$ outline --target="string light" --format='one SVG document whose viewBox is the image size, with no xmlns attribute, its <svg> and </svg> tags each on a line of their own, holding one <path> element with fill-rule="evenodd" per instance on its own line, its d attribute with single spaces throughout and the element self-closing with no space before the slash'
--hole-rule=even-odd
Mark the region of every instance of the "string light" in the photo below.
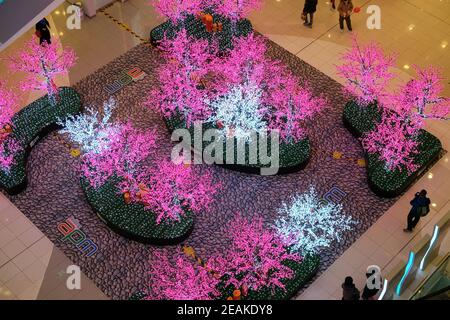
<svg viewBox="0 0 450 320">
<path fill-rule="evenodd" d="M 356 223 L 350 216 L 347 216 L 342 213 L 342 204 L 325 203 L 317 194 L 314 187 L 311 186 L 309 192 L 296 195 L 290 204 L 284 203 L 279 210 L 280 218 L 276 220 L 274 226 L 277 231 L 293 249 L 303 253 L 313 252 L 316 253 L 323 247 L 329 247 L 333 241 L 340 241 L 343 232 L 352 230 L 352 225 Z"/>
</svg>

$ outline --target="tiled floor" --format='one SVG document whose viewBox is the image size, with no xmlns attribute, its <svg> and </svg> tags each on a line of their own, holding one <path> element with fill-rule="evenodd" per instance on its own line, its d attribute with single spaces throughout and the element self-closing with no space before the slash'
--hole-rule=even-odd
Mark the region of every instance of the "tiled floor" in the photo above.
<svg viewBox="0 0 450 320">
<path fill-rule="evenodd" d="M 68 266 L 72 265 L 71 261 L 47 238 L 16 208 L 0 193 L 0 300 L 7 299 L 108 299 L 88 278 L 81 274 L 80 282 L 82 290 L 69 290 L 65 283 L 71 274 L 66 273 Z"/>
<path fill-rule="evenodd" d="M 339 299 L 341 294 L 340 284 L 345 276 L 352 274 L 359 288 L 363 286 L 365 269 L 368 265 L 375 264 L 387 271 L 407 256 L 408 250 L 424 233 L 430 233 L 434 223 L 450 210 L 450 166 L 448 156 L 444 157 L 370 229 L 356 242 L 311 286 L 302 294 L 301 299 Z M 446 76 L 450 79 L 450 0 L 354 0 L 354 4 L 363 9 L 352 17 L 354 29 L 363 41 L 376 40 L 388 51 L 398 52 L 398 62 L 399 82 L 407 79 L 413 74 L 411 66 L 432 64 L 440 66 Z M 69 291 L 64 283 L 67 278 L 65 271 L 70 261 L 4 197 L 0 194 L 0 299 L 87 299 L 106 298 L 86 277 L 82 276 L 82 290 Z M 313 29 L 301 27 L 299 15 L 303 2 L 298 0 L 267 0 L 262 11 L 252 14 L 251 19 L 256 29 L 291 52 L 339 82 L 334 66 L 339 62 L 339 55 L 351 44 L 348 32 L 340 33 L 336 12 L 329 11 L 329 2 L 320 1 Z M 139 43 L 140 41 L 100 12 L 94 19 L 83 18 L 81 30 L 66 30 L 64 5 L 51 15 L 52 33 L 62 39 L 63 44 L 73 47 L 79 56 L 78 64 L 65 76 L 58 80 L 60 84 L 77 82 Z M 124 3 L 116 3 L 106 11 L 146 39 L 150 30 L 162 21 L 148 4 L 148 0 L 129 0 Z M 423 188 L 427 189 L 434 206 L 428 218 L 422 220 L 414 234 L 406 234 L 402 232 L 409 207 L 409 202 L 414 192 Z M 450 149 L 450 122 L 429 121 L 426 128 L 441 139 L 445 149 Z M 366 8 L 373 3 L 381 7 L 382 30 L 370 30 L 366 28 Z M 13 54 L 34 32 L 31 30 L 0 54 L 0 58 Z M 40 94 L 34 93 L 22 96 L 21 106 L 25 106 Z M 7 74 L 13 86 L 21 79 L 21 74 Z M 449 236 L 441 250 L 449 252 Z M 445 94 L 450 97 L 450 83 L 445 84 Z M 0 64 L 1 77 L 6 74 L 5 64 Z"/>
</svg>

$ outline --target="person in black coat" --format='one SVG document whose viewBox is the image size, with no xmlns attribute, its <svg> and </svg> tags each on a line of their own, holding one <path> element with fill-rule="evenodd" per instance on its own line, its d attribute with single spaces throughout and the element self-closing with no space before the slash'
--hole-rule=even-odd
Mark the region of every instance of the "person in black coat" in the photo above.
<svg viewBox="0 0 450 320">
<path fill-rule="evenodd" d="M 35 33 L 38 38 L 39 38 L 41 46 L 45 41 L 47 44 L 51 44 L 51 35 L 49 29 L 50 29 L 50 25 L 47 19 L 45 18 L 44 18 L 38 22 L 35 26 Z"/>
<path fill-rule="evenodd" d="M 342 284 L 343 294 L 342 300 L 359 300 L 360 298 L 360 293 L 353 282 L 353 278 L 349 276 L 347 278 L 346 276 L 344 283 Z"/>
<path fill-rule="evenodd" d="M 314 14 L 316 11 L 318 0 L 305 0 L 305 3 L 302 16 L 305 18 L 304 26 L 306 26 L 310 28 L 312 28 Z"/>
<path fill-rule="evenodd" d="M 403 230 L 406 232 L 412 232 L 422 216 L 426 215 L 430 210 L 429 206 L 431 202 L 429 198 L 426 197 L 428 191 L 424 190 L 419 191 L 421 192 L 416 193 L 414 199 L 410 203 L 412 206 L 407 218 L 407 228 Z"/>
</svg>

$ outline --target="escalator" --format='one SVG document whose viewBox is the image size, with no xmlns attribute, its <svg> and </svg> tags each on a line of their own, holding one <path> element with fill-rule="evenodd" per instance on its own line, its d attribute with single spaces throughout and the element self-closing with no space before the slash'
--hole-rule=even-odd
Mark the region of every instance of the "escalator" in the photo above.
<svg viewBox="0 0 450 320">
<path fill-rule="evenodd" d="M 446 254 L 448 255 L 443 259 L 435 271 L 422 282 L 411 298 L 411 300 L 450 300 L 450 254 Z"/>
</svg>

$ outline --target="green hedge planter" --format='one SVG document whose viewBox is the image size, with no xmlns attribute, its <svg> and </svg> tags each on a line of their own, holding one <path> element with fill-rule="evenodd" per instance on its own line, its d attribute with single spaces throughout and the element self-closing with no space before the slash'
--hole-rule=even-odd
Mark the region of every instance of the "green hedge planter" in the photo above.
<svg viewBox="0 0 450 320">
<path fill-rule="evenodd" d="M 419 152 L 415 158 L 415 163 L 419 165 L 418 169 L 409 176 L 406 170 L 399 170 L 389 171 L 385 169 L 385 163 L 379 160 L 378 154 L 366 154 L 367 170 L 368 180 L 369 186 L 373 192 L 380 196 L 390 198 L 398 196 L 408 189 L 416 180 L 422 176 L 424 172 L 436 162 L 440 157 L 442 153 L 442 145 L 439 139 L 425 130 L 421 130 L 418 137 L 419 145 Z M 365 133 L 373 130 L 375 126 L 381 119 L 381 112 L 376 105 L 372 105 L 362 110 L 355 102 L 351 101 L 344 107 L 343 120 L 344 124 L 347 128 L 355 137 L 359 138 Z"/>
<path fill-rule="evenodd" d="M 271 288 L 262 288 L 256 291 L 252 290 L 249 290 L 248 295 L 242 299 L 245 300 L 287 300 L 293 298 L 297 293 L 308 281 L 312 279 L 317 272 L 320 264 L 320 257 L 317 255 L 310 254 L 305 256 L 303 260 L 299 263 L 291 260 L 284 260 L 282 263 L 290 268 L 294 271 L 295 275 L 293 278 L 280 280 L 285 286 L 285 290 L 278 288 L 272 292 Z M 225 299 L 233 294 L 234 287 L 230 286 L 228 287 L 219 289 L 223 294 L 221 298 Z"/>
<path fill-rule="evenodd" d="M 140 204 L 126 204 L 122 194 L 120 194 L 116 186 L 119 181 L 117 178 L 111 178 L 101 187 L 97 189 L 92 188 L 85 179 L 81 179 L 81 185 L 83 190 L 90 205 L 104 223 L 108 225 L 113 231 L 125 237 L 142 243 L 160 245 L 170 245 L 179 243 L 186 239 L 192 231 L 194 223 L 194 215 L 190 212 L 186 212 L 185 216 L 181 218 L 179 222 L 156 224 L 156 215 L 149 211 L 144 209 L 144 205 Z"/>
<path fill-rule="evenodd" d="M 262 288 L 257 291 L 249 290 L 248 295 L 242 299 L 245 300 L 287 300 L 293 298 L 297 293 L 306 283 L 312 279 L 317 272 L 320 264 L 320 257 L 314 254 L 305 256 L 301 263 L 289 260 L 284 261 L 283 263 L 294 271 L 295 274 L 293 278 L 280 280 L 285 286 L 285 290 L 279 288 L 273 291 L 268 288 Z M 231 296 L 235 288 L 231 286 L 225 288 L 219 285 L 218 289 L 223 295 L 217 300 L 226 300 L 227 297 Z M 142 292 L 138 292 L 131 296 L 128 300 L 145 300 L 146 294 Z"/>
<path fill-rule="evenodd" d="M 286 174 L 298 171 L 306 167 L 310 159 L 311 151 L 310 141 L 307 138 L 296 143 L 288 144 L 281 142 L 279 148 L 279 168 L 277 174 Z M 259 174 L 261 173 L 261 168 L 266 168 L 270 167 L 270 164 L 262 164 L 258 157 L 256 165 L 253 160 L 250 164 L 249 149 L 247 144 L 246 147 L 245 164 L 237 164 L 237 143 L 235 139 L 234 144 L 234 163 L 230 163 L 218 164 L 225 168 L 246 173 Z M 167 127 L 170 132 L 172 132 L 177 129 L 186 129 L 187 126 L 184 120 L 179 117 L 174 117 L 170 119 L 164 119 Z M 198 150 L 193 148 L 195 153 L 201 155 L 211 142 L 203 142 L 202 150 Z M 211 124 L 203 124 L 202 128 L 203 132 L 209 129 L 217 129 Z M 192 125 L 189 129 L 192 140 L 190 146 L 194 146 L 194 128 Z M 226 148 L 224 143 L 223 150 L 223 154 L 222 158 L 225 163 L 226 155 Z M 268 147 L 267 154 L 271 154 L 270 141 L 266 142 Z"/>
<path fill-rule="evenodd" d="M 207 32 L 204 24 L 198 19 L 194 15 L 190 14 L 186 18 L 183 23 L 176 25 L 169 21 L 167 21 L 151 30 L 150 35 L 150 41 L 154 46 L 158 46 L 159 42 L 164 39 L 165 35 L 169 40 L 175 37 L 178 31 L 182 29 L 186 29 L 188 35 L 197 39 L 204 39 L 211 42 L 213 38 L 213 33 Z M 223 26 L 222 31 L 214 33 L 214 38 L 218 40 L 219 46 L 219 51 L 222 52 L 226 51 L 232 48 L 232 41 L 233 37 L 239 37 L 248 35 L 253 29 L 251 22 L 246 19 L 241 20 L 236 23 L 235 31 L 233 31 L 233 25 L 231 20 L 222 16 L 207 11 L 204 13 L 211 13 L 215 22 L 221 22 Z"/>
<path fill-rule="evenodd" d="M 74 115 L 78 113 L 82 110 L 82 105 L 80 96 L 74 89 L 67 87 L 62 87 L 60 90 L 60 101 L 55 107 L 49 104 L 47 96 L 42 97 L 24 108 L 13 116 L 12 120 L 13 128 L 12 136 L 19 141 L 23 149 L 15 158 L 15 163 L 8 174 L 0 170 L 0 188 L 3 188 L 8 194 L 13 195 L 17 194 L 23 191 L 27 187 L 26 170 L 26 164 L 29 153 L 36 143 L 52 131 L 58 129 L 57 121 L 70 115 Z"/>
</svg>

